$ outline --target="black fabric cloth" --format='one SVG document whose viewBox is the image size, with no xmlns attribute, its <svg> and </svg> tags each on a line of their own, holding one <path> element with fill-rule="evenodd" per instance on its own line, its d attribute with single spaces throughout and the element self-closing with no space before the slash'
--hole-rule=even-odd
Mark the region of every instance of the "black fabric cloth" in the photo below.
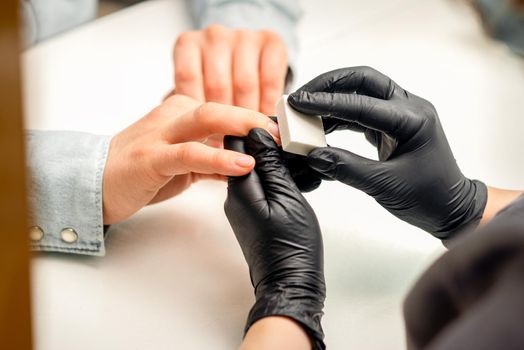
<svg viewBox="0 0 524 350">
<path fill-rule="evenodd" d="M 418 281 L 407 297 L 404 306 L 408 349 L 414 350 L 423 349 L 439 350 L 460 349 L 473 349 L 477 350 L 492 349 L 524 349 L 524 196 L 521 196 L 496 216 L 492 221 L 482 228 L 470 233 L 433 264 Z"/>
</svg>

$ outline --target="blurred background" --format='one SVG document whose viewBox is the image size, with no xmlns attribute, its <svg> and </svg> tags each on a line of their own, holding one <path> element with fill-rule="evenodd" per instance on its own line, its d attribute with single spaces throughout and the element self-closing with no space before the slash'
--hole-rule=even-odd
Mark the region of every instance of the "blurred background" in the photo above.
<svg viewBox="0 0 524 350">
<path fill-rule="evenodd" d="M 102 0 L 99 4 L 98 12 L 97 13 L 97 17 L 101 17 L 121 9 L 139 2 L 143 1 L 145 0 Z"/>
</svg>

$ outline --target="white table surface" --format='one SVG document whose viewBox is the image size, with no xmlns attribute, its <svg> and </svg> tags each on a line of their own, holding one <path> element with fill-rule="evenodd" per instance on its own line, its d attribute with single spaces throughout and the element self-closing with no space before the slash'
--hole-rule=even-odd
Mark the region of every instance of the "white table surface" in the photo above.
<svg viewBox="0 0 524 350">
<path fill-rule="evenodd" d="M 107 257 L 99 258 L 40 253 L 33 258 L 33 302 L 36 350 L 87 349 L 235 349 L 240 342 L 244 321 L 253 300 L 246 264 L 222 210 L 226 186 L 215 183 L 200 183 L 173 200 L 147 208 L 120 225 L 115 225 L 106 241 Z M 319 0 L 301 1 L 305 13 L 299 29 L 302 48 L 295 85 L 299 86 L 323 71 L 345 66 L 369 65 L 385 72 L 407 89 L 434 102 L 458 161 L 465 174 L 498 186 L 524 188 L 524 163 L 522 159 L 524 120 L 524 62 L 501 45 L 484 36 L 474 14 L 464 3 L 440 0 Z M 109 16 L 34 47 L 24 54 L 25 106 L 27 128 L 79 130 L 107 134 L 117 132 L 153 108 L 172 85 L 171 47 L 177 35 L 191 26 L 183 1 L 152 0 Z M 324 321 L 327 345 L 332 349 L 403 349 L 405 344 L 401 308 L 402 299 L 416 278 L 443 250 L 438 241 L 391 216 L 366 195 L 337 183 L 324 183 L 319 190 L 306 195 L 318 215 L 324 233 L 326 278 L 328 289 Z M 374 153 L 361 136 L 347 132 L 329 136 L 328 142 L 373 157 Z"/>
</svg>

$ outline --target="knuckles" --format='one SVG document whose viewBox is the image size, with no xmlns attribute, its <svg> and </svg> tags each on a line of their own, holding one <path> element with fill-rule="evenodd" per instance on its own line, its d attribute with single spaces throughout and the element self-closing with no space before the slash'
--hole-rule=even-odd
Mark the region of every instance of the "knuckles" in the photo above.
<svg viewBox="0 0 524 350">
<path fill-rule="evenodd" d="M 239 29 L 235 31 L 236 39 L 237 41 L 242 42 L 250 41 L 255 40 L 258 35 L 259 37 L 258 33 L 245 29 Z"/>
<path fill-rule="evenodd" d="M 189 31 L 183 33 L 179 35 L 175 43 L 175 49 L 181 47 L 194 44 L 198 39 L 198 32 L 193 31 Z"/>
<path fill-rule="evenodd" d="M 213 149 L 210 155 L 208 162 L 208 166 L 213 170 L 215 170 L 212 172 L 219 172 L 219 170 L 225 168 L 227 160 L 222 150 L 218 149 Z"/>
<path fill-rule="evenodd" d="M 177 145 L 177 148 L 173 160 L 180 164 L 185 170 L 202 168 L 203 173 L 220 173 L 226 166 L 227 158 L 224 153 L 225 151 L 218 149 L 208 149 L 202 148 L 198 142 L 186 142 Z"/>
<path fill-rule="evenodd" d="M 176 94 L 169 97 L 158 107 L 153 110 L 153 114 L 160 114 L 171 119 L 175 115 L 180 115 L 188 112 L 199 106 L 200 102 L 188 96 L 179 94 Z"/>
<path fill-rule="evenodd" d="M 284 83 L 285 76 L 276 76 L 271 72 L 266 71 L 262 71 L 261 73 L 260 80 L 260 84 L 265 90 L 269 90 L 270 92 L 274 92 L 277 96 L 281 94 L 283 92 L 284 86 L 285 81 Z"/>
<path fill-rule="evenodd" d="M 248 94 L 254 91 L 257 91 L 259 87 L 257 82 L 258 78 L 254 76 L 250 76 L 247 74 L 240 74 L 242 75 L 234 79 L 233 85 L 235 92 L 236 92 L 240 94 Z"/>
<path fill-rule="evenodd" d="M 140 145 L 136 145 L 129 151 L 129 156 L 131 160 L 134 164 L 143 164 L 145 160 L 149 158 L 150 154 L 149 149 L 143 145 L 138 144 Z"/>
<path fill-rule="evenodd" d="M 192 105 L 196 103 L 198 101 L 188 96 L 179 94 L 175 94 L 168 97 L 165 102 L 179 106 Z"/>
<path fill-rule="evenodd" d="M 280 35 L 273 31 L 269 30 L 264 30 L 259 33 L 265 38 L 266 42 L 268 41 L 277 43 L 277 42 L 282 44 L 283 46 L 284 44 L 283 40 L 280 36 Z"/>
<path fill-rule="evenodd" d="M 194 146 L 191 142 L 177 144 L 176 151 L 173 156 L 173 161 L 174 161 L 183 165 L 189 164 L 191 161 L 191 156 L 194 152 Z"/>
<path fill-rule="evenodd" d="M 211 44 L 221 43 L 225 41 L 229 42 L 233 34 L 233 31 L 220 24 L 213 24 L 209 26 L 204 30 L 205 37 Z"/>
<path fill-rule="evenodd" d="M 200 72 L 188 69 L 186 67 L 178 65 L 175 65 L 175 79 L 178 84 L 182 83 L 193 82 L 197 81 L 198 80 L 200 76 Z"/>
<path fill-rule="evenodd" d="M 215 79 L 211 79 L 211 77 L 209 77 L 205 83 L 204 89 L 206 94 L 206 97 L 215 98 L 225 96 L 228 94 L 228 86 L 223 82 L 219 80 Z"/>
<path fill-rule="evenodd" d="M 206 102 L 201 105 L 198 108 L 195 115 L 195 121 L 200 124 L 205 125 L 209 124 L 212 120 L 214 115 L 216 114 L 218 109 L 220 105 L 218 103 L 212 102 Z"/>
</svg>

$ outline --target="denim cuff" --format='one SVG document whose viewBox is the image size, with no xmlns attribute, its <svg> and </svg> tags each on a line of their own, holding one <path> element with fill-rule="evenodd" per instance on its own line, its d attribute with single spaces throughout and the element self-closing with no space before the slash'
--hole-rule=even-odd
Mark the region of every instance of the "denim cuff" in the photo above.
<svg viewBox="0 0 524 350">
<path fill-rule="evenodd" d="M 29 215 L 31 246 L 33 250 L 71 253 L 101 256 L 105 255 L 102 198 L 102 180 L 110 141 L 110 137 L 70 131 L 26 131 L 27 146 L 28 194 L 30 209 Z"/>
</svg>

